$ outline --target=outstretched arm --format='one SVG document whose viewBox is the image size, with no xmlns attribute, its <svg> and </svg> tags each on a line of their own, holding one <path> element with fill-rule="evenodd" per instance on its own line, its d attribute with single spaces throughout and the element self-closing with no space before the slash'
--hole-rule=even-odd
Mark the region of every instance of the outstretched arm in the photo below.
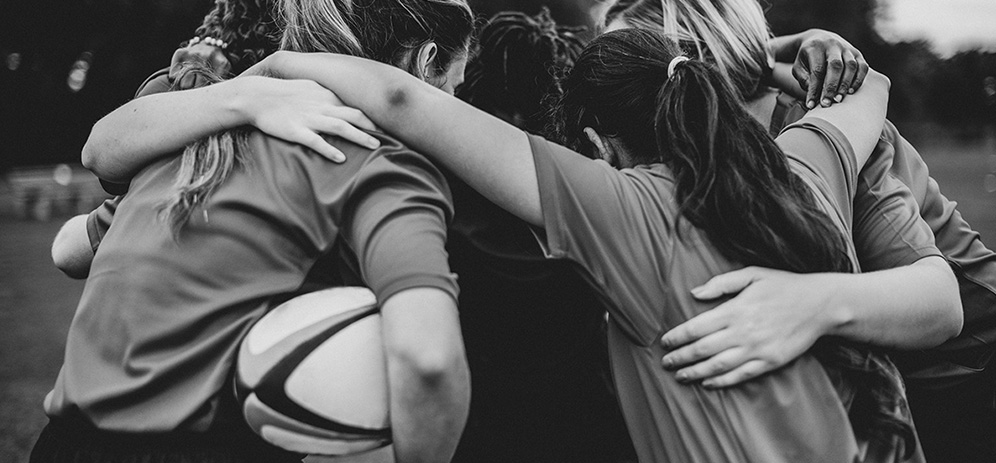
<svg viewBox="0 0 996 463">
<path fill-rule="evenodd" d="M 161 157 L 176 153 L 189 143 L 223 130 L 250 124 L 271 135 L 304 145 L 335 161 L 340 161 L 344 158 L 341 152 L 327 143 L 319 133 L 337 135 L 358 144 L 372 148 L 378 147 L 378 140 L 359 129 L 375 130 L 374 126 L 361 112 L 342 106 L 333 94 L 311 81 L 288 81 L 252 76 L 191 90 L 160 93 L 134 99 L 100 119 L 93 127 L 82 152 L 82 163 L 100 178 L 117 182 L 127 182 L 138 171 Z"/>
<path fill-rule="evenodd" d="M 360 109 L 382 128 L 418 151 L 430 155 L 494 203 L 534 225 L 542 225 L 542 214 L 535 166 L 527 137 L 524 132 L 443 92 L 397 68 L 365 59 L 342 55 L 311 53 L 278 52 L 257 65 L 271 75 L 283 78 L 314 80 L 335 93 L 347 104 Z"/>
</svg>

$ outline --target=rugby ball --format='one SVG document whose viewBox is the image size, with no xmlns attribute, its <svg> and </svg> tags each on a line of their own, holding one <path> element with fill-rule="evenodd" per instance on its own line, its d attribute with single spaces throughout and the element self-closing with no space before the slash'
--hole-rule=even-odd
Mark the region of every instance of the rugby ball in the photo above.
<svg viewBox="0 0 996 463">
<path fill-rule="evenodd" d="M 250 427 L 266 441 L 290 451 L 320 455 L 345 455 L 367 451 L 388 445 L 390 441 L 388 385 L 379 311 L 374 294 L 365 287 L 337 287 L 298 296 L 276 307 L 257 322 L 242 341 L 237 359 L 235 385 L 244 416 Z"/>
</svg>

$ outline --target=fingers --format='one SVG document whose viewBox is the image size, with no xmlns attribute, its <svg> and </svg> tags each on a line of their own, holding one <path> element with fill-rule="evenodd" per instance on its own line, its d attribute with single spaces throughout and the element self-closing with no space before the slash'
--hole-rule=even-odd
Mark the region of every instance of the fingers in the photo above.
<svg viewBox="0 0 996 463">
<path fill-rule="evenodd" d="M 808 79 L 804 86 L 807 90 L 806 104 L 808 108 L 814 108 L 819 102 L 820 93 L 826 72 L 826 52 L 822 49 L 815 49 L 806 53 L 806 61 L 803 66 L 807 66 L 809 73 Z"/>
<path fill-rule="evenodd" d="M 674 369 L 684 367 L 705 360 L 709 362 L 707 359 L 727 350 L 734 346 L 730 339 L 729 333 L 725 331 L 719 331 L 708 335 L 690 344 L 684 346 L 665 355 L 662 359 L 662 366 L 666 369 Z"/>
<path fill-rule="evenodd" d="M 175 79 L 182 66 L 183 61 L 186 54 L 186 50 L 181 48 L 176 50 L 172 56 L 171 61 L 168 77 L 171 81 Z"/>
<path fill-rule="evenodd" d="M 191 89 L 199 86 L 201 77 L 197 73 L 191 72 L 187 72 L 183 77 L 177 84 L 179 90 L 184 90 Z"/>
<path fill-rule="evenodd" d="M 756 359 L 747 361 L 732 370 L 720 375 L 703 380 L 702 385 L 708 388 L 722 388 L 737 385 L 771 371 L 778 367 L 765 361 Z"/>
<path fill-rule="evenodd" d="M 857 70 L 848 93 L 852 94 L 860 88 L 868 74 L 870 68 L 867 62 L 859 52 L 855 57 L 857 65 Z"/>
<path fill-rule="evenodd" d="M 834 93 L 836 93 L 834 101 L 840 102 L 849 92 L 849 90 L 852 86 L 854 77 L 856 76 L 858 67 L 857 61 L 853 53 L 849 50 L 843 50 L 842 52 L 843 72 L 838 86 Z"/>
<path fill-rule="evenodd" d="M 684 368 L 675 373 L 676 378 L 679 382 L 686 383 L 701 380 L 708 379 L 728 373 L 743 365 L 748 360 L 745 354 L 745 350 L 741 348 L 733 348 L 721 352 L 701 362 L 686 368 Z"/>
<path fill-rule="evenodd" d="M 672 329 L 663 335 L 661 339 L 662 346 L 667 349 L 673 349 L 696 341 L 706 336 L 726 328 L 728 325 L 727 315 L 725 310 L 714 309 L 703 313 L 691 319 Z"/>
<path fill-rule="evenodd" d="M 303 133 L 299 134 L 298 140 L 292 140 L 310 148 L 331 161 L 337 163 L 343 163 L 346 159 L 345 154 L 330 144 L 321 136 L 317 133 L 305 130 Z"/>
<path fill-rule="evenodd" d="M 334 117 L 326 117 L 323 126 L 319 130 L 324 133 L 337 136 L 364 147 L 371 149 L 376 149 L 380 144 L 379 140 L 356 127 L 354 124 L 347 121 L 342 118 Z"/>
<path fill-rule="evenodd" d="M 725 295 L 737 293 L 741 291 L 752 283 L 759 275 L 759 269 L 752 267 L 748 267 L 716 276 L 712 278 L 704 284 L 691 290 L 693 296 L 700 300 L 705 300 L 714 299 Z"/>
<path fill-rule="evenodd" d="M 845 68 L 841 49 L 835 46 L 829 49 L 826 54 L 825 73 L 823 80 L 823 88 L 820 103 L 823 107 L 828 107 L 834 103 L 840 101 L 838 91 Z"/>
</svg>

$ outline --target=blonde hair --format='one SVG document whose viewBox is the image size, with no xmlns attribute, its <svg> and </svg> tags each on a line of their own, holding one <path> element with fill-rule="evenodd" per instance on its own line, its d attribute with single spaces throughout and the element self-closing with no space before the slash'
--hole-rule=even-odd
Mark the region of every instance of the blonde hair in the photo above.
<svg viewBox="0 0 996 463">
<path fill-rule="evenodd" d="M 757 0 L 622 0 L 609 11 L 606 22 L 621 19 L 633 27 L 660 31 L 699 58 L 715 63 L 723 76 L 734 86 L 745 100 L 751 100 L 763 88 L 762 81 L 770 70 L 770 56 L 768 45 L 771 34 L 762 9 Z"/>
<path fill-rule="evenodd" d="M 281 11 L 278 17 L 282 20 L 283 33 L 280 45 L 280 49 L 301 52 L 325 52 L 342 53 L 361 56 L 363 48 L 344 15 L 352 13 L 352 0 L 284 0 L 280 2 Z"/>
<path fill-rule="evenodd" d="M 407 66 L 410 73 L 415 70 L 407 58 L 411 51 L 432 40 L 438 47 L 434 71 L 437 75 L 465 50 L 474 29 L 473 14 L 466 0 L 281 0 L 279 17 L 284 31 L 281 41 L 280 49 L 301 52 L 330 52 L 362 56 L 398 66 Z M 225 131 L 194 142 L 185 148 L 174 185 L 176 193 L 158 206 L 175 239 L 195 208 L 202 206 L 233 171 L 245 165 L 250 128 L 244 127 Z M 181 74 L 199 73 L 210 83 L 221 81 L 221 77 L 207 69 L 193 67 L 182 70 Z M 438 77 L 418 75 L 425 80 Z M 182 77 L 176 77 L 175 82 L 183 81 Z"/>
</svg>

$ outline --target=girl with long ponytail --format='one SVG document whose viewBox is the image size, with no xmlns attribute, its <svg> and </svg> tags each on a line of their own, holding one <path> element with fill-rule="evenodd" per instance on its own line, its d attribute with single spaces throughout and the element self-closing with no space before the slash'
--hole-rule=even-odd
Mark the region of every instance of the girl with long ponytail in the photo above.
<svg viewBox="0 0 996 463">
<path fill-rule="evenodd" d="M 369 61 L 336 55 L 277 53 L 257 68 L 281 77 L 313 79 L 336 93 L 345 103 L 363 110 L 374 122 L 441 163 L 492 201 L 536 227 L 548 257 L 570 260 L 579 267 L 609 308 L 609 348 L 619 400 L 641 462 L 801 462 L 906 461 L 919 457 L 892 364 L 873 351 L 837 340 L 821 344 L 782 368 L 738 386 L 717 390 L 660 367 L 664 351 L 657 341 L 666 330 L 717 306 L 694 298 L 690 290 L 721 273 L 751 265 L 764 265 L 796 272 L 819 272 L 821 279 L 872 282 L 860 287 L 858 298 L 820 316 L 817 324 L 829 335 L 847 336 L 860 321 L 862 303 L 930 304 L 939 336 L 952 336 L 960 326 L 960 312 L 949 292 L 929 290 L 923 277 L 898 268 L 873 275 L 851 275 L 853 249 L 844 237 L 840 211 L 853 193 L 854 171 L 864 162 L 881 129 L 887 103 L 888 79 L 874 72 L 846 105 L 818 109 L 773 142 L 750 117 L 720 73 L 701 62 L 682 61 L 676 44 L 649 31 L 624 31 L 603 35 L 587 46 L 563 84 L 563 102 L 558 112 L 560 140 L 573 150 L 525 133 L 394 70 Z"/>
</svg>

